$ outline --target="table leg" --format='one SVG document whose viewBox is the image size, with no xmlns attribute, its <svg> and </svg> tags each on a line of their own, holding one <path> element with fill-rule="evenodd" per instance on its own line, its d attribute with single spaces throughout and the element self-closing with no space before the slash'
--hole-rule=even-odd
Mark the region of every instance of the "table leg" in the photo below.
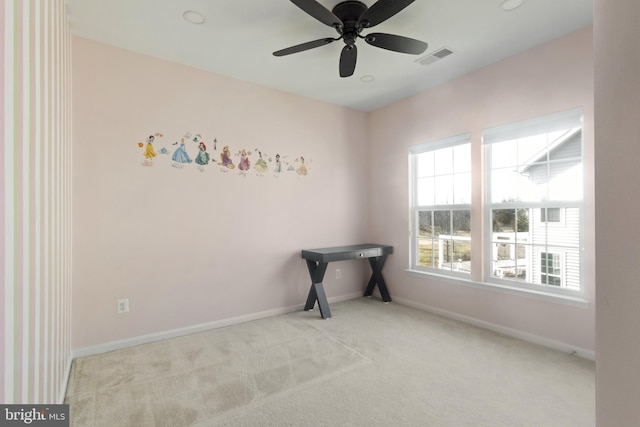
<svg viewBox="0 0 640 427">
<path fill-rule="evenodd" d="M 306 311 L 312 310 L 317 300 L 321 315 L 323 319 L 331 318 L 331 313 L 324 289 L 322 281 L 328 265 L 328 263 L 322 263 L 309 260 L 306 260 L 310 276 L 312 282 L 306 303 L 304 309 Z"/>
<path fill-rule="evenodd" d="M 381 272 L 383 267 L 386 260 L 386 255 L 382 255 L 384 256 L 368 258 L 372 270 L 372 274 L 368 284 L 364 296 L 371 296 L 375 286 L 377 284 L 383 300 L 385 302 L 391 302 L 392 300 L 389 293 L 385 282 Z"/>
</svg>

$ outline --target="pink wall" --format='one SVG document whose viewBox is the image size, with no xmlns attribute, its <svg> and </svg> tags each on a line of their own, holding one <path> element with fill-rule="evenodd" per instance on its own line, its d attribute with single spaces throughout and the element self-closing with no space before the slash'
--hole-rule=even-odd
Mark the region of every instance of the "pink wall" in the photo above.
<svg viewBox="0 0 640 427">
<path fill-rule="evenodd" d="M 585 110 L 585 164 L 593 168 L 593 74 L 591 30 L 586 29 L 367 115 L 304 99 L 74 37 L 74 349 L 80 349 L 124 339 L 246 315 L 290 308 L 303 303 L 309 286 L 306 268 L 299 256 L 299 249 L 376 240 L 396 247 L 384 270 L 394 297 L 503 326 L 588 351 L 594 351 L 594 310 L 593 177 L 589 174 L 586 185 L 587 269 L 587 308 L 408 276 L 408 190 L 407 147 L 426 141 L 471 131 L 476 159 L 480 156 L 480 136 L 483 128 L 576 107 Z M 310 173 L 302 178 L 294 173 L 241 176 L 237 169 L 223 173 L 220 167 L 208 165 L 202 173 L 191 164 L 181 170 L 170 166 L 169 156 L 155 158 L 153 166 L 142 166 L 142 151 L 137 144 L 156 131 L 164 135 L 154 147 L 175 150 L 173 144 L 186 132 L 201 133 L 215 158 L 225 143 L 234 151 L 259 148 L 273 156 L 275 152 L 310 159 Z M 343 271 L 341 282 L 335 279 L 334 269 L 328 272 L 325 284 L 330 298 L 359 293 L 368 268 L 354 263 L 330 265 Z M 130 298 L 131 313 L 116 315 L 116 299 Z M 218 140 L 218 151 L 211 150 L 213 136 Z M 481 215 L 475 212 L 475 226 L 481 226 Z"/>
<path fill-rule="evenodd" d="M 74 343 L 75 349 L 246 315 L 290 308 L 304 303 L 310 282 L 300 249 L 364 242 L 367 229 L 366 119 L 364 113 L 312 101 L 82 39 L 73 38 L 74 112 Z M 277 177 L 270 171 L 259 177 L 253 169 L 243 177 L 237 168 L 224 173 L 218 165 L 207 165 L 201 173 L 193 163 L 182 169 L 171 167 L 170 156 L 159 155 L 152 166 L 143 166 L 143 151 L 137 144 L 156 131 L 165 135 L 155 143 L 156 152 L 163 146 L 173 153 L 175 143 L 185 132 L 200 133 L 216 160 L 223 145 L 229 145 L 232 152 L 250 149 L 252 164 L 257 159 L 256 147 L 273 159 L 278 152 L 296 167 L 295 159 L 304 156 L 310 169 L 306 177 L 286 170 Z M 329 298 L 361 292 L 367 263 L 350 262 L 330 265 L 325 284 Z M 130 313 L 117 315 L 116 299 L 130 298 Z M 192 159 L 196 153 L 196 144 L 187 142 Z M 334 268 L 342 269 L 342 278 L 336 281 Z M 214 136 L 217 140 L 217 151 L 212 150 Z"/>
<path fill-rule="evenodd" d="M 597 259 L 596 266 L 598 287 L 596 340 L 597 360 L 597 426 L 624 426 L 637 425 L 640 414 L 638 399 L 640 392 L 640 341 L 637 336 L 640 323 L 640 289 L 638 282 L 640 267 L 637 244 L 640 237 L 640 229 L 637 225 L 640 181 L 637 162 L 640 157 L 639 131 L 640 101 L 640 51 L 637 44 L 640 34 L 638 19 L 640 15 L 640 3 L 630 0 L 612 1 L 596 0 L 594 17 L 595 49 L 595 70 L 596 188 L 596 225 Z"/>
<path fill-rule="evenodd" d="M 404 272 L 409 265 L 408 236 L 409 223 L 408 162 L 408 147 L 428 141 L 471 132 L 475 167 L 479 167 L 482 129 L 577 107 L 583 108 L 585 115 L 585 163 L 588 171 L 593 169 L 593 73 L 592 32 L 589 28 L 518 55 L 372 113 L 368 117 L 370 141 L 371 188 L 376 188 L 376 193 L 372 194 L 370 239 L 395 245 L 394 257 L 386 263 L 385 272 L 393 296 L 413 303 L 472 318 L 590 351 L 594 351 L 594 300 L 595 296 L 593 192 L 593 174 L 586 174 L 586 286 L 589 305 L 585 308 L 540 299 L 470 287 L 451 281 L 440 280 L 434 277 L 419 278 Z M 473 227 L 483 227 L 481 211 L 473 210 Z M 482 182 L 474 182 L 474 200 L 480 202 Z M 476 271 L 472 278 L 477 281 L 482 281 L 481 271 Z M 483 249 L 477 242 L 472 251 L 479 254 Z"/>
</svg>

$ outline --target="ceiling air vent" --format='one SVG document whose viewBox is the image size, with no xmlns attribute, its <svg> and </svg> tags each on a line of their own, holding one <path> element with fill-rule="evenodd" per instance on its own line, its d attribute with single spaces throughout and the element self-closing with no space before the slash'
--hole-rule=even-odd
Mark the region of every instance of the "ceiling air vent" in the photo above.
<svg viewBox="0 0 640 427">
<path fill-rule="evenodd" d="M 451 49 L 444 47 L 433 52 L 428 55 L 421 58 L 415 61 L 421 65 L 425 66 L 444 58 L 454 53 Z"/>
</svg>

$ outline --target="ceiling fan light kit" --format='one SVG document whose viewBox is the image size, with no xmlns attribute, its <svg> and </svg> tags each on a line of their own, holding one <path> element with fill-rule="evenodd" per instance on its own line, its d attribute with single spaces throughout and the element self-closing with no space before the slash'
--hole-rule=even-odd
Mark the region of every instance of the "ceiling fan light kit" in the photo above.
<svg viewBox="0 0 640 427">
<path fill-rule="evenodd" d="M 422 41 L 398 35 L 383 33 L 371 33 L 367 35 L 360 35 L 363 30 L 382 23 L 404 9 L 416 0 L 379 0 L 370 7 L 359 1 L 344 1 L 338 4 L 330 11 L 315 0 L 290 0 L 298 7 L 317 20 L 335 29 L 339 36 L 335 38 L 324 38 L 296 45 L 274 52 L 274 56 L 283 56 L 304 51 L 325 45 L 341 39 L 345 44 L 340 55 L 339 68 L 340 77 L 348 77 L 354 74 L 357 58 L 357 49 L 356 42 L 358 38 L 364 39 L 366 43 L 375 47 L 397 52 L 418 55 L 424 52 L 428 45 Z"/>
</svg>

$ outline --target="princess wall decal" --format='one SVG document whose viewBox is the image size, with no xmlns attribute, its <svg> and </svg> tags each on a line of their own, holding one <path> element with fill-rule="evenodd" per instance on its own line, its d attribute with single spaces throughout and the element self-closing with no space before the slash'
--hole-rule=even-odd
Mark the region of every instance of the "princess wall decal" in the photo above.
<svg viewBox="0 0 640 427">
<path fill-rule="evenodd" d="M 207 152 L 207 148 L 203 141 L 201 139 L 198 145 L 198 153 L 195 159 L 195 163 L 198 165 L 198 169 L 202 172 L 204 171 L 204 166 L 205 166 L 209 163 L 210 159 L 209 153 Z"/>
<path fill-rule="evenodd" d="M 171 165 L 177 168 L 181 168 L 185 166 L 184 165 L 192 162 L 192 160 L 189 156 L 186 150 L 185 145 L 184 138 L 182 138 L 178 147 L 174 152 L 172 156 L 173 164 Z"/>
<path fill-rule="evenodd" d="M 184 132 L 169 145 L 169 149 L 163 147 L 156 151 L 155 145 L 164 135 L 159 132 L 147 134 L 144 140 L 136 143 L 141 151 L 143 166 L 153 166 L 154 162 L 160 164 L 166 164 L 170 153 L 171 159 L 169 164 L 175 168 L 182 169 L 186 167 L 194 167 L 201 172 L 210 171 L 228 172 L 232 170 L 237 170 L 240 176 L 247 177 L 252 170 L 252 174 L 263 179 L 268 171 L 270 176 L 277 177 L 284 171 L 290 171 L 301 177 L 309 174 L 311 160 L 301 156 L 296 157 L 294 161 L 287 161 L 288 156 L 279 152 L 272 156 L 258 146 L 250 150 L 246 148 L 232 150 L 230 144 L 224 144 L 220 153 L 212 156 L 208 150 L 212 146 L 214 151 L 217 151 L 217 137 L 210 139 L 203 133 Z M 207 168 L 208 165 L 216 165 L 220 168 Z M 160 153 L 167 156 L 158 156 Z M 252 160 L 252 156 L 258 157 Z"/>
</svg>

